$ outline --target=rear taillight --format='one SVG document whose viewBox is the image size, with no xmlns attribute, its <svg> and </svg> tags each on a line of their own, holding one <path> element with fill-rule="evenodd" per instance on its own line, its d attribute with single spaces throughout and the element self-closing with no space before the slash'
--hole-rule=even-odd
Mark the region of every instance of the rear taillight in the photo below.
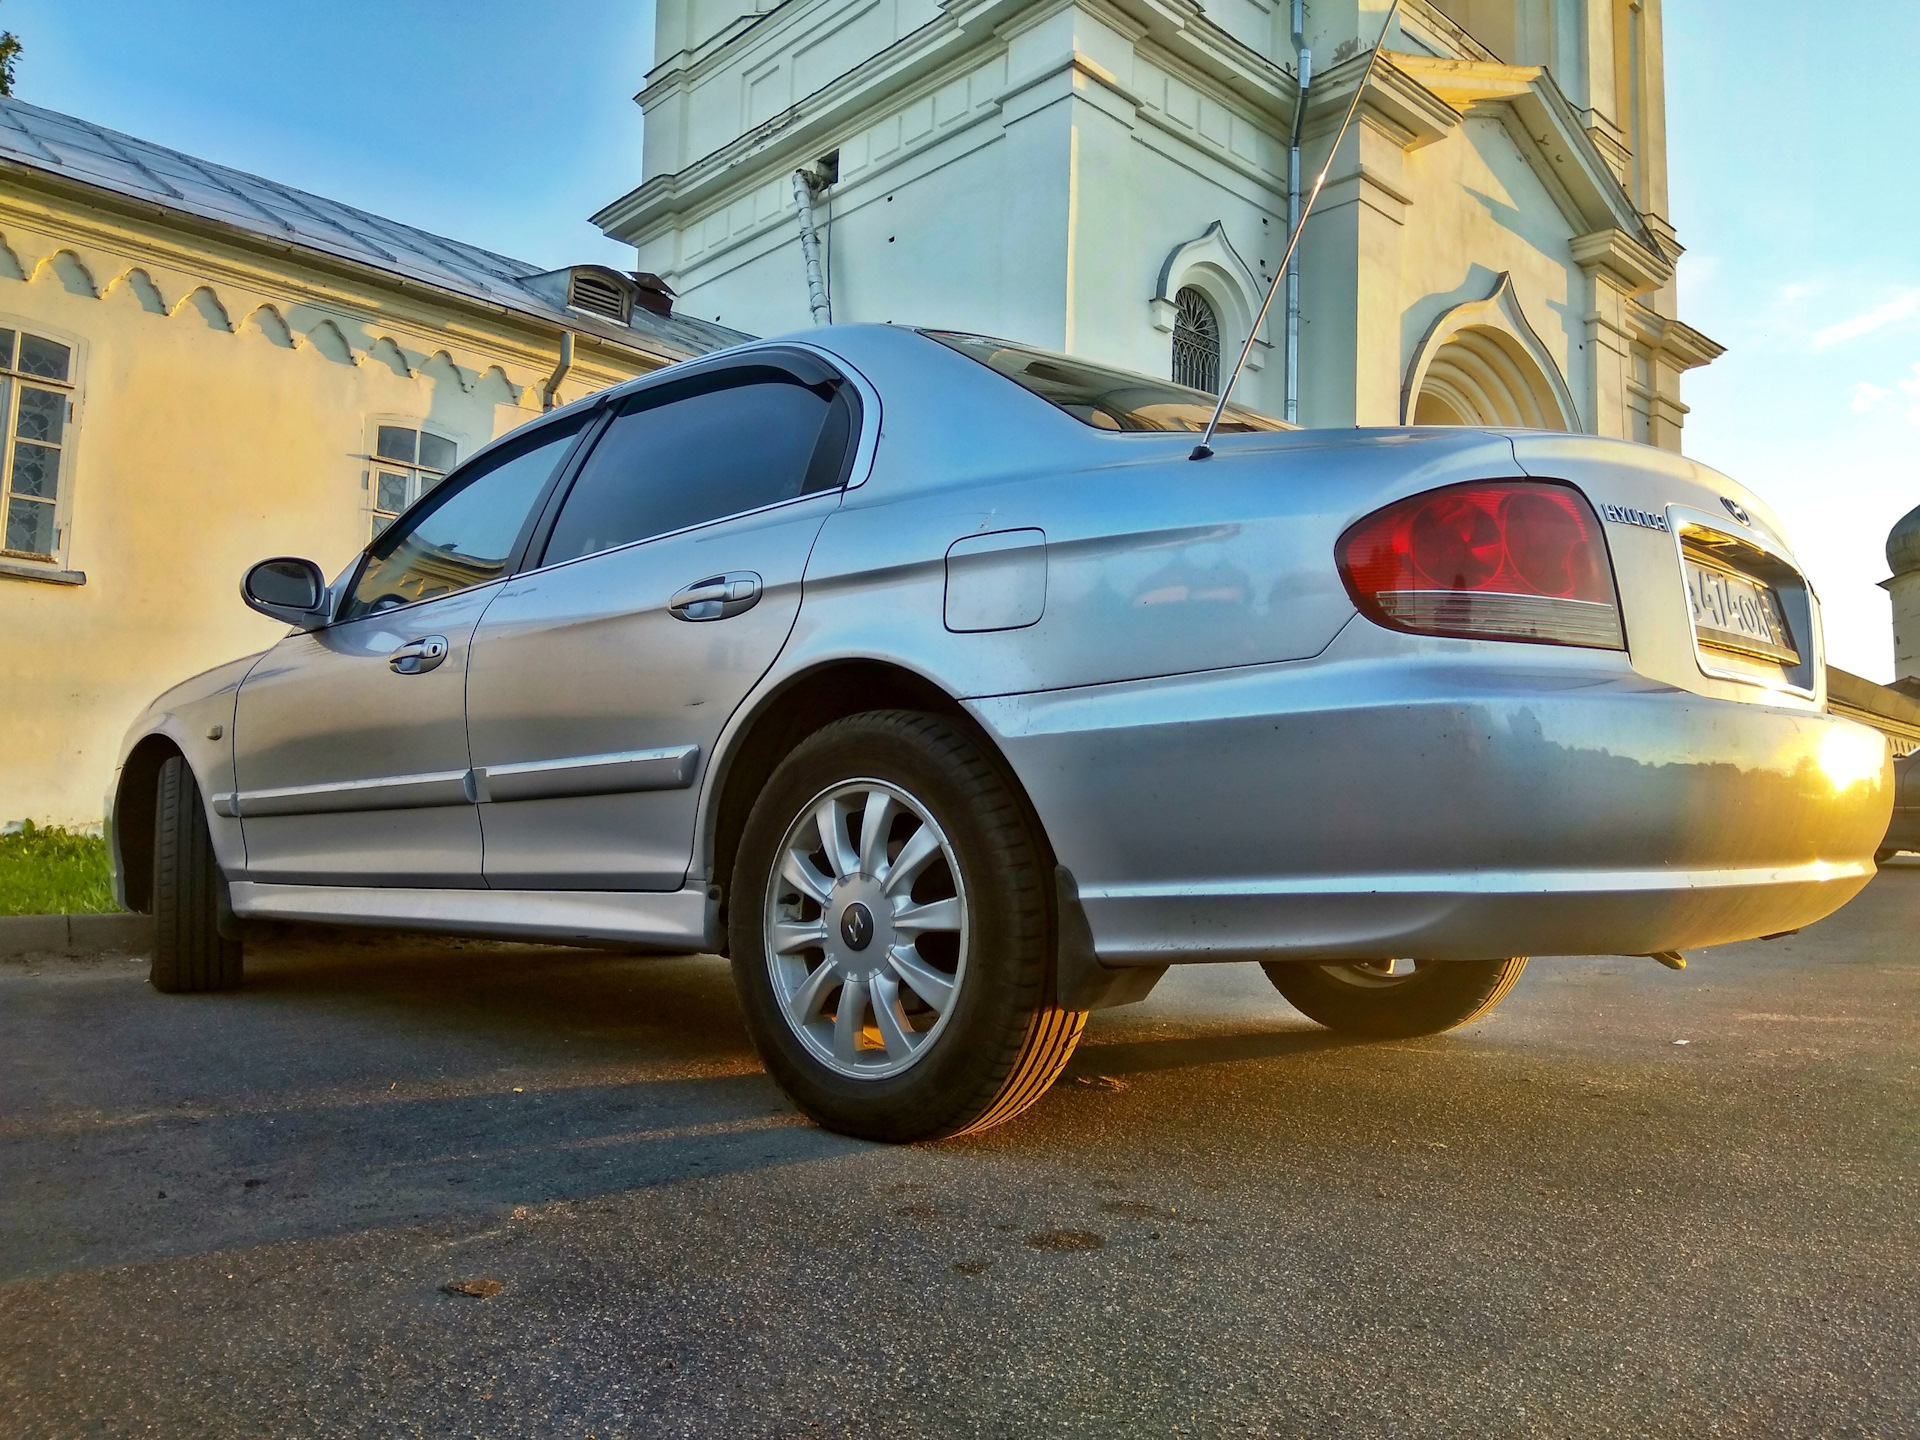
<svg viewBox="0 0 1920 1440">
<path fill-rule="evenodd" d="M 1390 628 L 1419 633 L 1625 649 L 1623 629 L 1607 551 L 1597 518 L 1582 494 L 1563 484 L 1533 481 L 1499 481 L 1458 485 L 1410 497 L 1358 521 L 1343 534 L 1336 549 L 1341 573 L 1356 606 L 1373 621 Z"/>
</svg>

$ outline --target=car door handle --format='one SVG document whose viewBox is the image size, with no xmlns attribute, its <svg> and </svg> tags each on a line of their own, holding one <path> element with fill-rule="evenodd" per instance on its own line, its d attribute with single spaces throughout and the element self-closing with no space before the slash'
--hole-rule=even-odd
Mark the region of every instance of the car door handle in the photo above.
<svg viewBox="0 0 1920 1440">
<path fill-rule="evenodd" d="M 424 673 L 438 667 L 446 658 L 449 652 L 449 643 L 445 636 L 433 635 L 413 639 L 387 657 L 390 668 L 397 674 L 408 675 Z"/>
<path fill-rule="evenodd" d="M 675 594 L 668 603 L 668 610 L 677 618 L 689 621 L 707 621 L 728 618 L 752 608 L 762 596 L 762 579 L 755 572 L 730 572 L 697 581 Z"/>
</svg>

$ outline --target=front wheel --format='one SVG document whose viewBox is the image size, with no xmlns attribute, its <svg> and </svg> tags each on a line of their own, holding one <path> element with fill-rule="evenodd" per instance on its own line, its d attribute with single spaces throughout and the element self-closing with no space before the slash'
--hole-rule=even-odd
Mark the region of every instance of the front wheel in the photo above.
<svg viewBox="0 0 1920 1440">
<path fill-rule="evenodd" d="M 162 763 L 157 780 L 152 898 L 155 925 L 149 983 L 166 993 L 215 991 L 235 988 L 241 983 L 243 960 L 242 944 L 219 934 L 221 875 L 213 850 L 205 811 L 197 783 L 185 760 L 176 755 Z"/>
<path fill-rule="evenodd" d="M 1019 1115 L 1042 1095 L 1072 1055 L 1086 1012 L 1060 1009 L 1052 1000 L 1054 944 L 1041 836 L 1005 779 L 973 740 L 943 718 L 908 712 L 875 712 L 837 721 L 805 740 L 773 774 L 745 826 L 734 874 L 729 922 L 735 981 L 750 1032 L 772 1075 L 800 1107 L 825 1127 L 862 1138 L 903 1142 L 981 1130 Z"/>
<path fill-rule="evenodd" d="M 1441 1032 L 1475 1020 L 1492 1010 L 1512 988 L 1528 964 L 1528 956 L 1476 961 L 1432 961 L 1397 959 L 1343 963 L 1273 962 L 1262 965 L 1269 979 L 1292 1005 L 1320 1024 L 1341 1033 L 1370 1038 L 1403 1038 Z"/>
</svg>

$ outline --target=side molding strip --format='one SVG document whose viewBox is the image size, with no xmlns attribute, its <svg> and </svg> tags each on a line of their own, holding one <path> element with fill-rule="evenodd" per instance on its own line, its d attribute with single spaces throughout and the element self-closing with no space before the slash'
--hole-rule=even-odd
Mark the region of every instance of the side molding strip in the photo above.
<svg viewBox="0 0 1920 1440">
<path fill-rule="evenodd" d="M 372 810 L 439 807 L 466 804 L 688 788 L 695 782 L 699 745 L 663 748 L 338 783 L 224 793 L 214 796 L 215 814 L 243 818 Z"/>
<path fill-rule="evenodd" d="M 381 777 L 361 781 L 242 791 L 230 797 L 216 796 L 215 813 L 226 814 L 221 802 L 230 800 L 232 811 L 242 818 L 371 810 L 435 807 L 468 804 L 467 770 Z"/>
<path fill-rule="evenodd" d="M 687 788 L 694 783 L 700 749 L 698 744 L 552 760 L 480 767 L 474 770 L 474 791 L 480 802 L 498 802 Z"/>
</svg>

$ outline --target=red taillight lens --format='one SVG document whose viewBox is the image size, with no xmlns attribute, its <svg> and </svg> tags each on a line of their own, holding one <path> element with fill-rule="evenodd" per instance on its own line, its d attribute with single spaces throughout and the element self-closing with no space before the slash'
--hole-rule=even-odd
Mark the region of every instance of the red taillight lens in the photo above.
<svg viewBox="0 0 1920 1440">
<path fill-rule="evenodd" d="M 1624 649 L 1623 626 L 1598 517 L 1578 490 L 1550 481 L 1502 481 L 1459 485 L 1410 497 L 1355 523 L 1341 538 L 1337 550 L 1341 574 L 1358 608 L 1379 624 L 1412 632 Z"/>
</svg>

